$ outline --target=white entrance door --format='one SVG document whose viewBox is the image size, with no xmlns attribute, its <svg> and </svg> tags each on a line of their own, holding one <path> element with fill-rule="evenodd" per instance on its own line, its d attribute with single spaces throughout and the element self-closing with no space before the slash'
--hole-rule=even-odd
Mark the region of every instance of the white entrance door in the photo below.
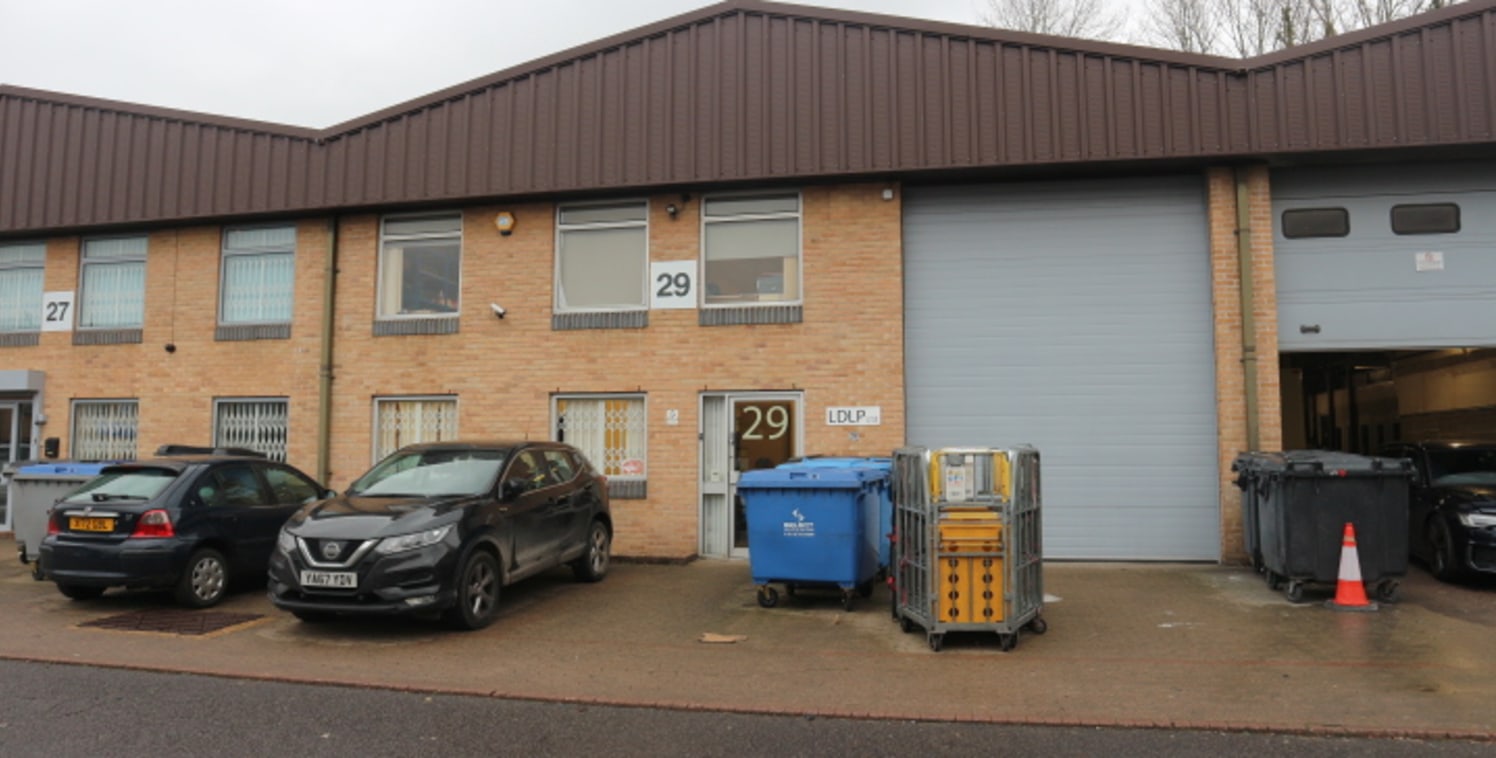
<svg viewBox="0 0 1496 758">
<path fill-rule="evenodd" d="M 30 441 L 31 417 L 31 404 L 27 402 L 0 402 L 0 468 L 13 461 L 31 457 Z M 0 478 L 0 531 L 11 531 L 12 519 L 8 502 L 8 485 Z"/>
<path fill-rule="evenodd" d="M 800 392 L 743 392 L 739 393 L 704 393 L 701 397 L 701 429 L 700 482 L 701 502 L 699 548 L 702 555 L 710 557 L 746 557 L 748 548 L 746 519 L 741 498 L 737 497 L 736 486 L 740 472 L 772 467 L 800 455 L 803 442 Z"/>
</svg>

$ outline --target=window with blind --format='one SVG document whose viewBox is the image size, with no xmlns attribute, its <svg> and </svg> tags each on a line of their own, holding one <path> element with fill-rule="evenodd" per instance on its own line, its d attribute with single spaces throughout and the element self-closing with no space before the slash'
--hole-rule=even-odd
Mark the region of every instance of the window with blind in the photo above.
<svg viewBox="0 0 1496 758">
<path fill-rule="evenodd" d="M 72 436 L 71 449 L 73 458 L 87 461 L 135 459 L 136 455 L 138 420 L 138 400 L 74 400 L 72 406 Z"/>
<path fill-rule="evenodd" d="M 0 332 L 39 331 L 41 327 L 45 256 L 45 245 L 40 243 L 0 244 Z"/>
<path fill-rule="evenodd" d="M 287 399 L 223 399 L 215 401 L 214 418 L 214 446 L 219 447 L 235 447 L 251 449 L 261 453 L 271 460 L 285 462 L 287 458 L 289 404 Z"/>
<path fill-rule="evenodd" d="M 377 312 L 379 318 L 455 316 L 459 309 L 461 254 L 461 214 L 452 214 L 388 217 L 382 220 Z"/>
<path fill-rule="evenodd" d="M 647 285 L 648 267 L 647 201 L 562 206 L 558 211 L 557 276 L 555 291 L 556 312 L 586 312 L 647 309 L 648 305 Z"/>
<path fill-rule="evenodd" d="M 290 322 L 292 313 L 296 229 L 291 226 L 276 227 L 229 229 L 224 232 L 223 241 L 219 320 L 220 325 L 275 324 Z"/>
<path fill-rule="evenodd" d="M 457 435 L 457 400 L 451 397 L 392 397 L 375 399 L 374 462 L 379 461 L 404 446 L 418 443 L 454 440 Z"/>
<path fill-rule="evenodd" d="M 118 329 L 139 328 L 143 326 L 147 237 L 126 237 L 118 238 L 85 240 L 83 244 L 81 290 L 77 311 L 79 328 Z"/>
<path fill-rule="evenodd" d="M 643 497 L 643 485 L 647 478 L 647 419 L 645 397 L 641 395 L 558 395 L 553 398 L 553 435 L 556 440 L 568 443 L 579 450 L 598 471 L 609 478 L 610 492 L 617 497 Z"/>
<path fill-rule="evenodd" d="M 706 306 L 799 303 L 800 297 L 801 206 L 798 193 L 710 196 L 703 201 L 703 301 Z"/>
</svg>

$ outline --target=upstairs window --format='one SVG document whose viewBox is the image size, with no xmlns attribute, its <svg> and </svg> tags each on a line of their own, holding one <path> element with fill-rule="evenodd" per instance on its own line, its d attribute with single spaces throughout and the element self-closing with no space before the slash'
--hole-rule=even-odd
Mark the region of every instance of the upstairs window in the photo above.
<svg viewBox="0 0 1496 758">
<path fill-rule="evenodd" d="M 225 325 L 266 324 L 290 322 L 292 313 L 296 232 L 294 226 L 263 228 L 231 229 L 224 232 L 219 323 Z"/>
<path fill-rule="evenodd" d="M 118 238 L 86 240 L 83 245 L 81 294 L 78 309 L 78 323 L 81 328 L 122 329 L 143 327 L 147 238 L 143 237 Z"/>
<path fill-rule="evenodd" d="M 1349 224 L 1348 213 L 1345 208 L 1306 208 L 1286 210 L 1281 214 L 1281 225 L 1283 237 L 1290 239 L 1331 237 L 1344 237 L 1349 235 Z"/>
<path fill-rule="evenodd" d="M 1393 206 L 1390 212 L 1391 228 L 1396 235 L 1417 235 L 1458 233 L 1461 227 L 1459 205 L 1452 203 L 1438 203 L 1434 204 L 1407 204 Z"/>
<path fill-rule="evenodd" d="M 0 332 L 16 332 L 39 331 L 41 327 L 44 278 L 45 244 L 10 244 L 0 245 Z"/>
<path fill-rule="evenodd" d="M 558 312 L 579 311 L 640 310 L 648 308 L 647 287 L 648 252 L 647 201 L 562 206 L 558 212 L 557 271 L 555 307 Z"/>
<path fill-rule="evenodd" d="M 138 401 L 133 400 L 78 400 L 73 403 L 72 453 L 74 458 L 80 460 L 123 460 L 135 458 L 138 427 Z"/>
<path fill-rule="evenodd" d="M 455 316 L 459 308 L 461 256 L 461 215 L 453 214 L 389 217 L 382 221 L 377 313 L 379 318 Z"/>
<path fill-rule="evenodd" d="M 800 300 L 801 205 L 798 192 L 706 197 L 703 206 L 704 304 L 728 306 L 794 303 Z"/>
</svg>

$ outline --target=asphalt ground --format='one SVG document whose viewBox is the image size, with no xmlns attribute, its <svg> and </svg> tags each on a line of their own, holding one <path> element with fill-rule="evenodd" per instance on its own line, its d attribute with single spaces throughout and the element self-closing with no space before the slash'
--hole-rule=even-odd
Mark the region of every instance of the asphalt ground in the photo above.
<svg viewBox="0 0 1496 758">
<path fill-rule="evenodd" d="M 601 584 L 578 584 L 562 569 L 505 589 L 496 624 L 479 632 L 454 632 L 419 619 L 365 619 L 310 625 L 272 608 L 261 588 L 237 592 L 218 608 L 184 615 L 161 593 L 112 591 L 96 601 L 69 601 L 15 560 L 9 541 L 0 540 L 7 559 L 0 567 L 0 658 L 560 702 L 837 717 L 1025 724 L 1187 728 L 1313 734 L 1496 740 L 1496 586 L 1444 586 L 1411 566 L 1398 602 L 1359 614 L 1325 608 L 1330 588 L 1294 605 L 1247 568 L 1197 564 L 1048 563 L 1044 566 L 1046 634 L 1020 633 L 1015 649 L 1004 652 L 995 633 L 950 633 L 941 652 L 932 652 L 923 633 L 904 633 L 892 617 L 885 587 L 846 612 L 838 594 L 803 591 L 770 609 L 758 607 L 747 561 L 697 561 L 681 565 L 617 562 Z"/>
</svg>

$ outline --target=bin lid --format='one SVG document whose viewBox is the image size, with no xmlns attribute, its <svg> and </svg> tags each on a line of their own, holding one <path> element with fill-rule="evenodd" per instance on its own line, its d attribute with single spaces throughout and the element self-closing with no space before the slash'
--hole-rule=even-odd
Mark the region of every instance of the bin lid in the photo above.
<svg viewBox="0 0 1496 758">
<path fill-rule="evenodd" d="M 1233 470 L 1271 474 L 1318 476 L 1338 476 L 1372 474 L 1412 475 L 1412 464 L 1408 459 L 1367 456 L 1338 451 L 1318 450 L 1291 450 L 1278 452 L 1257 452 L 1240 454 L 1233 464 Z"/>
<path fill-rule="evenodd" d="M 33 478 L 38 479 L 58 477 L 90 477 L 98 475 L 106 466 L 114 465 L 118 461 L 92 461 L 88 462 L 72 461 L 59 461 L 55 462 L 29 465 L 22 468 L 17 472 L 17 478 Z"/>
<path fill-rule="evenodd" d="M 777 469 L 798 470 L 825 468 L 860 469 L 870 469 L 891 472 L 893 465 L 893 459 L 889 457 L 808 456 L 801 458 L 796 458 L 779 465 Z"/>
<path fill-rule="evenodd" d="M 823 468 L 780 468 L 751 470 L 742 474 L 737 485 L 740 491 L 747 489 L 860 489 L 865 483 L 882 481 L 888 477 L 888 472 L 865 468 Z"/>
</svg>

